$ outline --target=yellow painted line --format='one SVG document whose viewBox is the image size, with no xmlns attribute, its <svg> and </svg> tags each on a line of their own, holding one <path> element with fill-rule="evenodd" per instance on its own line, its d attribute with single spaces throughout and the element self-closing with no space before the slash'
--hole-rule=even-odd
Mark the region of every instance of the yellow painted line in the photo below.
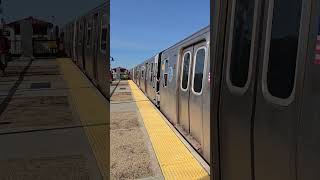
<svg viewBox="0 0 320 180">
<path fill-rule="evenodd" d="M 210 179 L 208 174 L 205 170 L 181 141 L 175 134 L 159 113 L 148 99 L 138 88 L 134 83 L 134 82 L 130 80 L 129 83 L 132 93 L 132 95 L 135 100 L 151 141 L 154 150 L 156 155 L 165 179 L 185 180 L 202 179 Z"/>
<path fill-rule="evenodd" d="M 109 179 L 109 160 L 108 158 L 110 153 L 108 141 L 109 137 L 109 122 L 110 116 L 109 111 L 110 105 L 97 94 L 97 90 L 95 88 L 75 65 L 70 59 L 62 58 L 58 60 L 59 66 L 64 79 L 67 83 L 72 101 L 72 105 L 76 111 L 83 126 L 87 126 L 88 127 L 84 127 L 85 133 L 88 138 L 98 164 L 100 171 L 102 174 L 104 179 Z M 96 126 L 88 126 L 86 125 L 98 125 Z"/>
</svg>

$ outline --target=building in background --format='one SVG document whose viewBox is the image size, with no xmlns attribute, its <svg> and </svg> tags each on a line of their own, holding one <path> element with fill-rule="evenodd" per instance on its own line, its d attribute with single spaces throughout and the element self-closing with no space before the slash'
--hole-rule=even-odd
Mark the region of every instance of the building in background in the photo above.
<svg viewBox="0 0 320 180">
<path fill-rule="evenodd" d="M 58 28 L 55 28 L 53 24 L 30 16 L 26 18 L 14 21 L 7 24 L 6 23 L 5 30 L 6 28 L 9 33 L 10 31 L 8 38 L 11 42 L 11 48 L 10 50 L 11 54 L 20 54 L 21 50 L 21 26 L 22 22 L 26 21 L 30 21 L 32 25 L 32 31 L 33 31 L 32 35 L 32 39 L 35 40 L 56 40 L 58 32 Z"/>
<path fill-rule="evenodd" d="M 41 20 L 31 16 L 26 18 L 17 20 L 9 23 L 5 25 L 5 29 L 6 28 L 9 33 L 10 31 L 8 38 L 11 43 L 11 47 L 10 52 L 13 56 L 20 56 L 22 51 L 21 50 L 21 32 L 22 24 L 26 22 L 29 22 L 32 26 L 32 37 L 29 37 L 32 39 L 33 43 L 33 55 L 36 56 L 47 56 L 56 54 L 57 50 L 57 44 L 56 40 L 58 39 L 59 32 L 59 28 L 58 26 L 54 26 L 52 23 Z"/>
<path fill-rule="evenodd" d="M 45 39 L 43 40 L 55 39 L 55 34 L 57 34 L 53 31 L 55 31 L 54 25 L 52 23 L 41 20 L 35 18 L 30 16 L 26 18 L 18 20 L 15 21 L 7 24 L 6 26 L 10 27 L 14 29 L 14 35 L 17 40 L 20 39 L 20 25 L 24 20 L 31 21 L 32 26 L 33 30 L 33 39 Z"/>
</svg>

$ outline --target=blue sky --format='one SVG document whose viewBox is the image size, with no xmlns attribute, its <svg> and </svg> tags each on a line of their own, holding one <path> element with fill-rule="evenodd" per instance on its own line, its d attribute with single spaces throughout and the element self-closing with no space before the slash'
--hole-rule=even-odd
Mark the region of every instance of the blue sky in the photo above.
<svg viewBox="0 0 320 180">
<path fill-rule="evenodd" d="M 111 0 L 111 20 L 110 24 L 111 30 L 111 40 L 110 44 L 111 56 L 114 57 L 115 61 L 110 63 L 112 67 L 122 66 L 123 67 L 130 68 L 164 49 L 165 49 L 188 36 L 206 26 L 209 25 L 210 15 L 210 0 Z"/>
</svg>

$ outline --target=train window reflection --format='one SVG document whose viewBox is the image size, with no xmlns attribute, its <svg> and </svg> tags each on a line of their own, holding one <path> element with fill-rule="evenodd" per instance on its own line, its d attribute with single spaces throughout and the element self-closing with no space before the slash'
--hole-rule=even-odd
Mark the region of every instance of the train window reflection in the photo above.
<svg viewBox="0 0 320 180">
<path fill-rule="evenodd" d="M 234 19 L 234 25 L 232 39 L 232 45 L 230 65 L 229 74 L 230 72 L 230 80 L 233 85 L 237 87 L 244 87 L 248 80 L 249 65 L 250 59 L 251 46 L 252 34 L 253 24 L 254 8 L 254 4 L 255 0 L 237 0 L 236 3 Z"/>
<path fill-rule="evenodd" d="M 192 53 L 188 52 L 186 53 L 185 53 L 183 58 L 182 73 L 182 79 L 181 84 L 182 82 L 181 86 L 183 90 L 187 90 L 189 81 L 189 72 L 190 62 L 191 54 Z"/>
<path fill-rule="evenodd" d="M 271 37 L 269 55 L 268 69 L 267 78 L 267 85 L 269 93 L 273 96 L 284 99 L 290 97 L 294 86 L 296 66 L 299 35 L 302 3 L 302 0 L 278 0 L 274 2 Z M 289 19 L 286 17 L 290 17 Z"/>
<path fill-rule="evenodd" d="M 196 53 L 194 66 L 193 87 L 194 92 L 199 93 L 201 93 L 202 89 L 203 80 L 203 76 L 205 60 L 205 55 L 206 51 L 205 48 L 199 48 Z"/>
</svg>

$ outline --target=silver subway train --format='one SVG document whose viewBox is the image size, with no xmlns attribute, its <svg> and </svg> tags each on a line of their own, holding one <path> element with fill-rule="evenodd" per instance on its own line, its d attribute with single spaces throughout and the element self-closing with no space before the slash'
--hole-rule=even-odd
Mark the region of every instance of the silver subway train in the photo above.
<svg viewBox="0 0 320 180">
<path fill-rule="evenodd" d="M 217 180 L 320 180 L 319 164 L 320 160 L 320 49 L 320 0 L 213 0 L 211 4 L 211 63 L 212 67 L 211 72 L 214 76 L 211 85 L 211 140 L 211 178 Z"/>
<path fill-rule="evenodd" d="M 148 59 L 142 63 L 131 69 L 131 75 L 132 79 L 145 94 L 160 110 L 166 117 L 202 156 L 208 163 L 210 160 L 210 89 L 209 85 L 210 81 L 210 75 L 209 71 L 210 67 L 210 55 L 209 51 L 210 39 L 210 28 L 206 27 L 176 44 Z"/>
<path fill-rule="evenodd" d="M 132 69 L 132 78 L 137 84 L 169 120 L 186 138 L 191 136 L 199 143 L 193 145 L 210 165 L 211 179 L 238 180 L 303 180 L 307 179 L 314 180 L 320 179 L 319 163 L 320 159 L 320 46 L 320 0 L 252 0 L 248 1 L 230 0 L 218 0 L 212 2 L 210 33 L 208 28 L 202 30 L 164 51 L 158 54 L 158 58 L 154 57 L 154 63 L 158 63 L 156 68 L 148 60 Z M 150 77 L 154 79 L 151 85 L 156 95 L 149 95 Z M 197 64 L 200 59 L 203 63 Z M 155 68 L 159 71 L 156 75 Z"/>
<path fill-rule="evenodd" d="M 109 0 L 101 5 L 90 11 L 82 16 L 78 17 L 71 22 L 67 24 L 62 28 L 63 34 L 63 39 L 64 49 L 66 53 L 78 66 L 88 77 L 99 90 L 107 97 L 109 97 L 110 91 L 109 84 L 110 72 L 109 74 L 110 66 L 109 58 L 110 56 L 110 35 L 109 37 L 110 32 L 109 9 L 110 5 Z"/>
</svg>

